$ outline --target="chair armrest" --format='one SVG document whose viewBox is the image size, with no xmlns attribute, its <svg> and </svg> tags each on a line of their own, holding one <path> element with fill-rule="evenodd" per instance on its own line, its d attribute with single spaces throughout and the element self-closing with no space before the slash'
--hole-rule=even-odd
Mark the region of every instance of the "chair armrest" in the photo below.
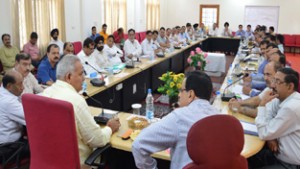
<svg viewBox="0 0 300 169">
<path fill-rule="evenodd" d="M 111 145 L 109 144 L 105 145 L 104 147 L 98 148 L 94 151 L 93 151 L 91 155 L 89 155 L 89 157 L 85 160 L 85 164 L 90 166 L 94 166 L 94 165 L 98 166 L 102 164 L 101 163 L 97 164 L 96 162 L 95 164 L 95 161 L 100 155 L 104 153 L 111 148 Z"/>
</svg>

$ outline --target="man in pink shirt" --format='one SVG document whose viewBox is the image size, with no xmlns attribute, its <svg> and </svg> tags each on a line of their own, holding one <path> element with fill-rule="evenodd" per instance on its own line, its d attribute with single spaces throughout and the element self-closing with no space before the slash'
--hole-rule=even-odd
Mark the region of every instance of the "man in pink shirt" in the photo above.
<svg viewBox="0 0 300 169">
<path fill-rule="evenodd" d="M 26 43 L 23 47 L 23 52 L 30 55 L 31 56 L 32 64 L 34 67 L 38 67 L 40 60 L 39 47 L 38 49 L 37 42 L 38 36 L 36 32 L 32 32 L 30 36 L 30 38 L 29 42 Z"/>
</svg>

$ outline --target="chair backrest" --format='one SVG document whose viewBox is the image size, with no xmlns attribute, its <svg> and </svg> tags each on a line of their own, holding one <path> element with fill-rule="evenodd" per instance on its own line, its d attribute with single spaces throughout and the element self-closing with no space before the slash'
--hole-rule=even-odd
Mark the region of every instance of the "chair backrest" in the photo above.
<svg viewBox="0 0 300 169">
<path fill-rule="evenodd" d="M 77 42 L 73 42 L 74 50 L 74 54 L 77 55 L 82 49 L 82 42 L 80 41 L 75 41 Z"/>
<path fill-rule="evenodd" d="M 300 47 L 300 35 L 294 35 L 296 36 L 295 41 L 296 46 Z"/>
<path fill-rule="evenodd" d="M 235 118 L 229 115 L 213 115 L 200 120 L 193 125 L 190 130 L 187 137 L 187 147 L 188 153 L 193 162 L 184 167 L 184 169 L 209 169 L 218 168 L 243 169 L 247 169 L 247 163 L 246 159 L 242 156 L 240 154 L 243 148 L 244 142 L 244 134 L 243 129 L 239 121 Z"/>
<path fill-rule="evenodd" d="M 141 39 L 140 38 L 140 33 L 136 33 L 135 35 L 135 39 L 140 43 Z"/>
<path fill-rule="evenodd" d="M 293 35 L 284 34 L 283 37 L 284 35 L 284 45 L 287 46 L 291 46 L 295 45 L 296 41 L 296 37 Z"/>
<path fill-rule="evenodd" d="M 140 43 L 146 38 L 146 32 L 140 32 L 140 38 L 141 42 Z"/>
<path fill-rule="evenodd" d="M 74 113 L 72 104 L 64 101 L 58 100 L 36 95 L 30 94 L 24 94 L 22 97 L 22 101 L 24 109 L 29 142 L 31 154 L 30 169 L 67 169 L 79 169 L 80 167 L 78 145 L 76 133 Z"/>
<path fill-rule="evenodd" d="M 124 34 L 124 40 L 127 40 L 128 38 L 128 34 Z"/>
</svg>

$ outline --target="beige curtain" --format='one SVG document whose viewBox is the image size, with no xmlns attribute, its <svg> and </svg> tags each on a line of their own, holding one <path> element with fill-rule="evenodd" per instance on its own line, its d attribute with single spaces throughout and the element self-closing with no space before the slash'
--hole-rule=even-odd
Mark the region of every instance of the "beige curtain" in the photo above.
<svg viewBox="0 0 300 169">
<path fill-rule="evenodd" d="M 147 26 L 147 30 L 155 30 L 159 29 L 160 25 L 160 0 L 147 0 L 147 4 L 146 6 L 147 12 L 146 10 L 146 15 L 147 21 L 146 19 Z"/>
<path fill-rule="evenodd" d="M 65 27 L 64 6 L 64 0 L 13 0 L 13 3 L 18 5 L 13 10 L 15 14 L 14 18 L 16 22 L 12 22 L 20 25 L 14 28 L 14 32 L 19 32 L 19 36 L 14 37 L 17 39 L 16 44 L 22 50 L 24 44 L 28 42 L 31 32 L 36 31 L 39 37 L 38 42 L 41 55 L 43 55 L 46 53 L 46 49 L 51 39 L 50 35 L 50 31 L 54 28 L 58 28 L 60 32 L 59 38 L 63 41 L 65 41 Z"/>
<path fill-rule="evenodd" d="M 109 34 L 111 34 L 119 28 L 122 27 L 126 33 L 127 29 L 127 5 L 126 0 L 104 0 L 104 22 L 108 25 L 107 32 Z"/>
</svg>

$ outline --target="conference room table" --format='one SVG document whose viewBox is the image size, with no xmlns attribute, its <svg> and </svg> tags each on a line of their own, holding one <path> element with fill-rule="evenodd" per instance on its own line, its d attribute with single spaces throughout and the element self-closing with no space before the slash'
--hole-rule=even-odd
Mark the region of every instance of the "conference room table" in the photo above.
<svg viewBox="0 0 300 169">
<path fill-rule="evenodd" d="M 95 87 L 90 85 L 87 79 L 88 87 L 88 94 L 94 96 L 96 100 L 100 99 L 96 97 L 99 93 L 107 91 L 109 88 L 113 87 L 117 90 L 126 87 L 124 81 L 128 80 L 128 79 L 133 81 L 135 80 L 139 81 L 141 79 L 131 78 L 137 75 L 141 74 L 143 76 L 138 76 L 138 78 L 143 78 L 148 75 L 149 81 L 154 80 L 153 76 L 156 74 L 156 80 L 161 74 L 161 72 L 154 72 L 158 70 L 153 70 L 149 71 L 149 69 L 153 69 L 163 68 L 162 72 L 164 73 L 172 67 L 170 64 L 168 67 L 163 67 L 165 63 L 164 62 L 172 63 L 172 59 L 176 58 L 176 56 L 181 57 L 185 57 L 184 60 L 181 59 L 179 67 L 182 66 L 178 72 L 182 71 L 185 67 L 184 62 L 189 54 L 190 51 L 197 47 L 199 43 L 203 42 L 203 39 L 198 41 L 194 42 L 190 45 L 188 47 L 177 50 L 171 54 L 167 55 L 163 58 L 158 58 L 154 60 L 145 59 L 141 59 L 143 62 L 132 69 L 124 69 L 121 73 L 105 79 L 106 85 L 102 87 Z M 121 111 L 118 114 L 121 124 L 120 130 L 112 135 L 111 144 L 113 148 L 129 152 L 131 152 L 132 140 L 123 140 L 118 136 L 119 132 L 124 132 L 124 131 L 128 130 L 127 118 L 132 114 L 125 112 L 127 111 Z M 264 142 L 256 136 L 245 134 L 244 136 L 245 142 L 243 150 L 241 154 L 246 158 L 250 157 L 255 154 L 263 148 Z M 241 114 L 232 112 L 228 108 L 228 102 L 222 102 L 221 107 L 217 107 L 221 112 L 223 114 L 229 114 L 235 116 L 237 119 L 252 123 L 254 122 L 254 119 Z M 170 156 L 169 151 L 164 151 L 152 154 L 152 156 L 156 158 L 166 160 L 170 160 Z M 93 105 L 89 104 L 92 114 L 95 116 L 99 115 L 101 111 L 100 107 L 96 102 L 96 107 L 93 107 Z M 117 96 L 116 92 L 110 91 L 106 94 L 114 94 L 115 99 L 120 99 L 120 97 L 127 97 L 127 100 L 130 100 L 131 95 L 123 96 L 122 94 Z M 148 84 L 144 86 L 145 93 L 139 98 L 139 102 L 145 98 L 147 89 L 149 84 Z M 221 91 L 222 93 L 227 84 L 225 79 L 221 87 Z M 129 107 L 131 106 L 130 102 L 125 102 Z M 228 70 L 228 75 L 230 75 L 232 71 Z M 112 98 L 103 98 L 109 101 Z M 181 54 L 188 52 L 187 56 Z M 91 103 L 94 101 L 90 100 L 87 103 Z M 118 110 L 119 109 L 109 108 L 108 109 Z M 159 68 L 155 67 L 159 65 Z M 215 103 L 214 101 L 214 106 L 216 106 Z M 153 83 L 151 87 L 153 88 Z M 162 66 L 158 64 L 162 64 Z M 117 86 L 121 84 L 121 86 Z"/>
</svg>

